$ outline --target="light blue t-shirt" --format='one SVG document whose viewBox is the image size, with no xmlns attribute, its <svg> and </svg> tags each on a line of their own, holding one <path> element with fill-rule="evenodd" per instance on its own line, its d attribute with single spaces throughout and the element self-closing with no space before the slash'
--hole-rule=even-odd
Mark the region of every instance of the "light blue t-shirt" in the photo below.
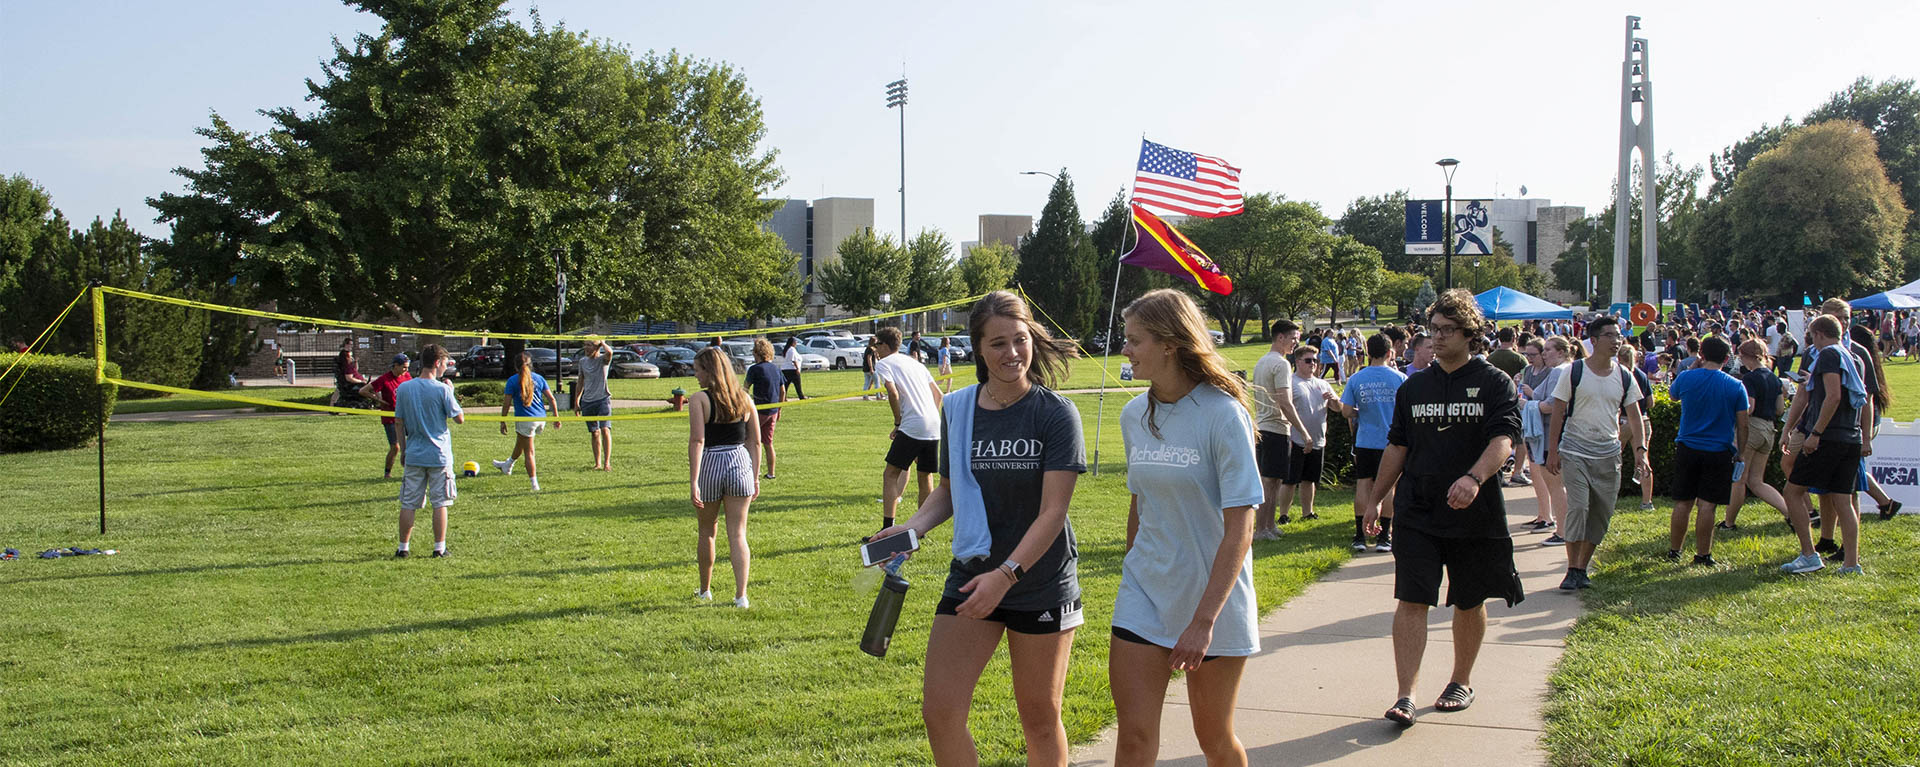
<svg viewBox="0 0 1920 767">
<path fill-rule="evenodd" d="M 504 387 L 504 394 L 513 405 L 514 415 L 520 417 L 543 417 L 547 415 L 545 394 L 549 388 L 546 379 L 538 373 L 533 373 L 533 395 L 531 403 L 522 403 L 520 395 L 520 378 L 518 373 L 508 378 Z"/>
<path fill-rule="evenodd" d="M 400 385 L 395 392 L 395 416 L 405 425 L 406 441 L 403 466 L 444 467 L 453 464 L 448 419 L 464 414 L 450 384 L 426 378 L 415 378 Z"/>
<path fill-rule="evenodd" d="M 1321 351 L 1320 350 L 1319 361 L 1324 365 L 1329 365 L 1335 362 L 1338 358 L 1338 342 L 1330 336 L 1322 337 L 1320 345 Z"/>
<path fill-rule="evenodd" d="M 1669 389 L 1670 396 L 1681 403 L 1681 413 L 1675 442 L 1703 452 L 1735 452 L 1736 419 L 1749 408 L 1745 386 L 1738 380 L 1720 370 L 1696 368 L 1677 375 Z"/>
<path fill-rule="evenodd" d="M 1127 489 L 1137 497 L 1139 524 L 1132 549 L 1125 555 L 1112 623 L 1162 647 L 1172 648 L 1193 618 L 1205 590 L 1225 529 L 1223 508 L 1260 505 L 1263 493 L 1255 459 L 1253 425 L 1239 401 L 1204 383 L 1175 404 L 1158 403 L 1154 415 L 1162 436 L 1155 437 L 1145 421 L 1149 394 L 1138 395 L 1123 408 L 1121 418 L 1128 465 Z M 1208 655 L 1245 656 L 1258 652 L 1257 607 L 1252 579 L 1252 557 L 1249 551 L 1214 627 Z"/>
<path fill-rule="evenodd" d="M 1342 403 L 1358 409 L 1358 426 L 1354 439 L 1354 447 L 1383 450 L 1387 447 L 1387 434 L 1390 427 L 1397 390 L 1406 379 L 1406 375 L 1389 367 L 1369 365 L 1350 377 L 1341 396 Z"/>
</svg>

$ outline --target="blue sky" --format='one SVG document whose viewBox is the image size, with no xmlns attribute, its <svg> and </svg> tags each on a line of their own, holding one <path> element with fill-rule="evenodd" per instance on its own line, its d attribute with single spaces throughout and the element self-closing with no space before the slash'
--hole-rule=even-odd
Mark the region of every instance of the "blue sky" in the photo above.
<svg viewBox="0 0 1920 767">
<path fill-rule="evenodd" d="M 905 73 L 912 83 L 906 129 L 908 227 L 943 229 L 954 242 L 972 240 L 979 213 L 1038 213 L 1050 182 L 1018 171 L 1067 169 L 1074 175 L 1083 215 L 1090 217 L 1129 182 L 1140 138 L 1225 158 L 1243 168 L 1245 188 L 1319 203 L 1332 216 L 1355 197 L 1408 188 L 1417 196 L 1440 196 L 1442 177 L 1433 160 L 1457 157 L 1456 196 L 1537 196 L 1596 209 L 1605 205 L 1614 173 L 1623 16 L 1639 12 L 1652 57 L 1658 151 L 1694 165 L 1764 123 L 1803 113 L 1859 76 L 1920 78 L 1920 3 L 1904 0 L 1823 3 L 1261 2 L 690 3 L 557 0 L 538 4 L 542 18 L 641 50 L 675 50 L 739 67 L 761 100 L 787 182 L 772 195 L 875 197 L 878 229 L 898 230 L 898 114 L 884 107 L 884 84 Z M 200 164 L 198 128 L 216 111 L 245 128 L 261 128 L 260 108 L 303 105 L 304 83 L 330 55 L 330 39 L 376 29 L 376 19 L 327 0 L 94 3 L 0 1 L 0 173 L 23 173 L 47 188 L 70 218 L 83 221 L 119 210 L 149 235 L 164 235 L 143 199 L 181 187 L 172 167 Z M 507 6 L 523 21 L 531 4 L 516 0 Z"/>
</svg>

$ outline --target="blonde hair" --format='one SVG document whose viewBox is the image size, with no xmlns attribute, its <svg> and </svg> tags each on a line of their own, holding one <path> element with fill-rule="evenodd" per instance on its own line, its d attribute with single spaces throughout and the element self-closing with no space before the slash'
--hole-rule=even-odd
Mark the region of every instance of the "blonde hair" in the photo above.
<svg viewBox="0 0 1920 767">
<path fill-rule="evenodd" d="M 1026 302 L 1012 292 L 1000 290 L 988 293 L 971 307 L 968 324 L 968 333 L 975 351 L 975 365 L 978 382 L 985 384 L 988 378 L 984 356 L 986 323 L 994 317 L 1006 317 L 1023 325 L 1032 342 L 1033 358 L 1026 375 L 1029 382 L 1051 388 L 1069 373 L 1068 359 L 1076 354 L 1076 347 L 1071 340 L 1053 338 L 1048 330 L 1035 320 Z"/>
<path fill-rule="evenodd" d="M 522 407 L 530 407 L 533 402 L 535 388 L 533 383 L 532 360 L 530 353 L 523 350 L 518 359 L 519 395 Z"/>
<path fill-rule="evenodd" d="M 694 365 L 696 375 L 706 388 L 714 415 L 712 420 L 722 423 L 729 423 L 743 420 L 753 409 L 753 405 L 745 390 L 732 374 L 730 361 L 719 347 L 708 347 L 697 353 Z"/>
<path fill-rule="evenodd" d="M 766 362 L 771 360 L 774 355 L 774 350 L 771 342 L 766 337 L 759 337 L 754 339 L 753 344 L 753 356 L 757 362 Z"/>
<path fill-rule="evenodd" d="M 1568 361 L 1577 361 L 1585 359 L 1586 355 L 1585 349 L 1581 344 L 1571 341 L 1567 336 L 1554 335 L 1545 339 L 1545 343 L 1561 353 L 1564 359 Z"/>
<path fill-rule="evenodd" d="M 1130 303 L 1123 313 L 1125 319 L 1136 323 L 1136 327 L 1172 348 L 1180 370 L 1195 383 L 1210 385 L 1237 400 L 1251 412 L 1251 401 L 1246 383 L 1228 370 L 1228 362 L 1217 351 L 1199 308 L 1188 295 L 1177 290 L 1164 288 L 1151 291 Z M 1150 394 L 1144 419 L 1155 437 L 1161 436 L 1154 419 L 1156 403 Z"/>
</svg>

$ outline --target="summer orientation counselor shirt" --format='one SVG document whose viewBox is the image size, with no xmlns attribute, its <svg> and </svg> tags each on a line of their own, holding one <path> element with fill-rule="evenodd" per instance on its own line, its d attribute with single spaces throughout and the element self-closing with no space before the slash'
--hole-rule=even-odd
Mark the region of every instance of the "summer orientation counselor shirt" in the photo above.
<svg viewBox="0 0 1920 767">
<path fill-rule="evenodd" d="M 405 424 L 406 436 L 403 465 L 423 467 L 447 467 L 453 465 L 448 420 L 463 413 L 450 384 L 420 377 L 401 384 L 396 390 L 396 415 Z"/>
<path fill-rule="evenodd" d="M 548 382 L 539 373 L 533 373 L 532 395 L 531 402 L 523 403 L 520 394 L 520 375 L 516 373 L 508 378 L 503 389 L 508 401 L 512 404 L 514 415 L 521 417 L 543 417 L 547 415 L 545 394 L 548 390 Z"/>
<path fill-rule="evenodd" d="M 932 389 L 933 379 L 925 366 L 904 353 L 896 353 L 875 361 L 875 373 L 884 382 L 890 382 L 895 386 L 901 413 L 900 432 L 907 437 L 923 440 L 938 440 L 941 435 L 940 412 Z"/>
<path fill-rule="evenodd" d="M 1395 489 L 1395 525 L 1449 538 L 1510 538 L 1497 472 L 1489 476 L 1469 508 L 1453 509 L 1445 499 L 1452 484 L 1468 473 L 1494 437 L 1505 436 L 1518 440 L 1521 429 L 1517 395 L 1511 378 L 1482 359 L 1471 358 L 1452 374 L 1436 363 L 1409 377 L 1398 390 L 1388 442 L 1408 449 L 1404 472 Z"/>
<path fill-rule="evenodd" d="M 1252 397 L 1256 407 L 1256 421 L 1258 430 L 1284 436 L 1290 433 L 1290 425 L 1277 404 L 1285 398 L 1291 398 L 1293 377 L 1291 365 L 1286 355 L 1273 351 L 1268 351 L 1257 361 L 1254 371 Z"/>
<path fill-rule="evenodd" d="M 1137 497 L 1139 524 L 1132 548 L 1125 556 L 1112 622 L 1159 646 L 1172 648 L 1195 616 L 1225 531 L 1223 508 L 1259 505 L 1264 498 L 1255 461 L 1252 424 L 1238 400 L 1203 383 L 1178 402 L 1157 404 L 1155 414 L 1161 436 L 1155 437 L 1145 421 L 1149 393 L 1140 394 L 1123 407 L 1121 420 L 1128 461 L 1127 488 Z M 1215 624 L 1207 655 L 1249 656 L 1259 651 L 1256 606 L 1250 550 Z"/>
<path fill-rule="evenodd" d="M 1370 365 L 1350 377 L 1341 397 L 1342 403 L 1358 409 L 1358 427 L 1352 444 L 1358 448 L 1382 450 L 1387 446 L 1387 433 L 1391 423 L 1396 394 L 1408 376 L 1388 367 Z"/>
<path fill-rule="evenodd" d="M 1064 396 L 1036 385 L 1026 395 L 1006 409 L 988 410 L 974 402 L 970 469 L 984 499 L 991 542 L 989 556 L 969 563 L 953 559 L 942 596 L 964 600 L 969 596 L 958 590 L 974 577 L 998 568 L 1018 545 L 1040 512 L 1044 473 L 1050 471 L 1087 471 L 1078 410 Z M 1022 563 L 1028 572 L 1007 591 L 999 606 L 1019 611 L 1050 610 L 1081 597 L 1077 577 L 1077 543 L 1069 521 L 1041 556 L 1033 563 Z M 950 477 L 952 435 L 941 442 L 940 471 L 943 478 Z"/>
<path fill-rule="evenodd" d="M 1699 368 L 1682 373 L 1676 377 L 1669 390 L 1670 396 L 1682 405 L 1675 443 L 1703 452 L 1735 452 L 1736 418 L 1743 416 L 1748 407 L 1746 390 L 1740 381 L 1721 371 Z"/>
</svg>

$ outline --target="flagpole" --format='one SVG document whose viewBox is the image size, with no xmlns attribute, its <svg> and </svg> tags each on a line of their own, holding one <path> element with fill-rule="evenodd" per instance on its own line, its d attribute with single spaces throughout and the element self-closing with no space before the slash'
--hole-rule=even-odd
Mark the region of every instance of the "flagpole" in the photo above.
<svg viewBox="0 0 1920 767">
<path fill-rule="evenodd" d="M 1136 154 L 1136 171 L 1134 180 L 1130 186 L 1126 204 L 1126 223 L 1115 259 L 1115 277 L 1111 294 L 1109 318 L 1104 334 L 1102 369 L 1097 407 L 1095 445 L 1093 460 L 1093 474 L 1098 477 L 1100 470 L 1099 456 L 1102 430 L 1104 422 L 1104 404 L 1106 384 L 1110 376 L 1109 370 L 1112 354 L 1114 323 L 1117 308 L 1118 288 L 1120 280 L 1121 260 L 1125 257 L 1127 236 L 1134 228 L 1132 213 L 1133 196 L 1137 191 L 1139 160 Z M 1144 131 L 1141 138 L 1145 142 Z"/>
</svg>

